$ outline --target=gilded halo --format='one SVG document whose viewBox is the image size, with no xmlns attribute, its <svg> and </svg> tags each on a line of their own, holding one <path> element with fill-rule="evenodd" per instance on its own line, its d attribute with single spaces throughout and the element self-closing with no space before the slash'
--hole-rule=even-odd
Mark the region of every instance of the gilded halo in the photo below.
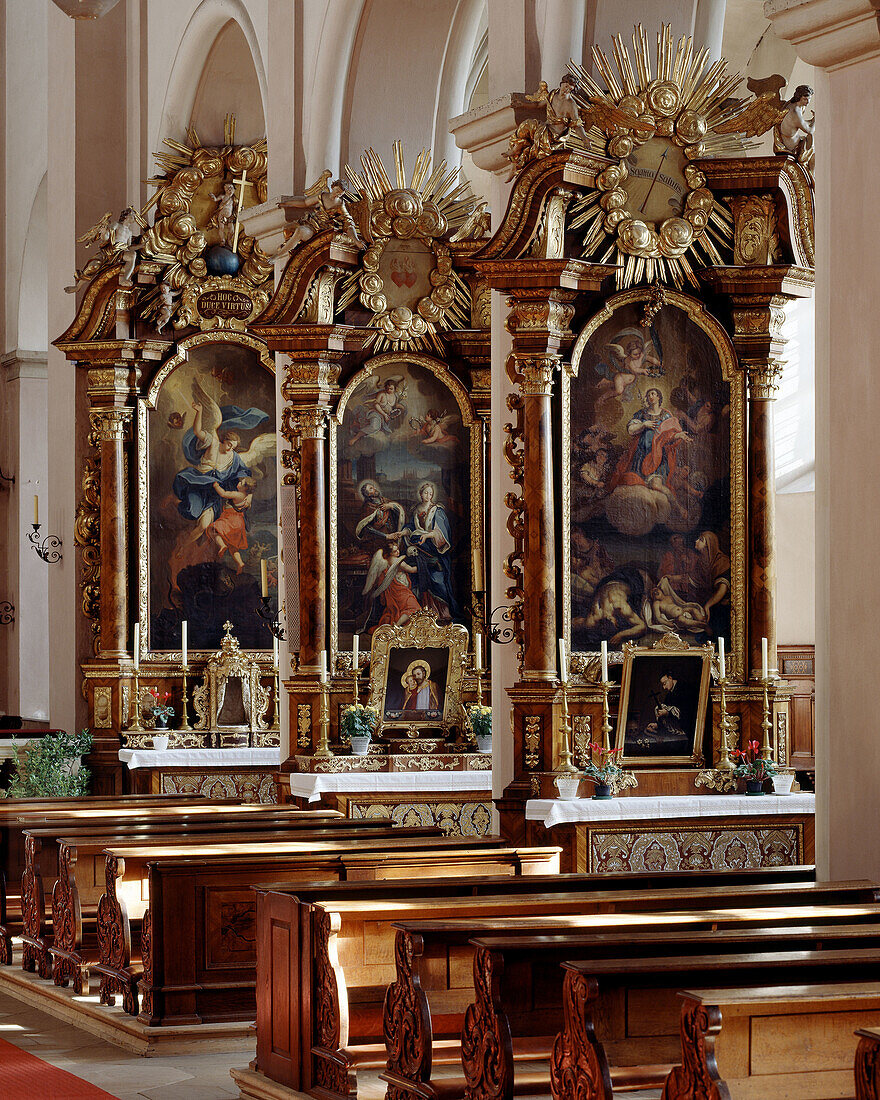
<svg viewBox="0 0 880 1100">
<path fill-rule="evenodd" d="M 609 108 L 586 133 L 588 150 L 616 161 L 597 176 L 595 189 L 571 206 L 570 230 L 584 229 L 583 257 L 600 262 L 619 262 L 618 286 L 628 286 L 644 278 L 697 283 L 689 257 L 696 257 L 699 265 L 724 263 L 719 249 L 730 249 L 733 219 L 715 198 L 697 161 L 724 153 L 739 153 L 748 145 L 740 134 L 717 131 L 737 113 L 743 103 L 730 97 L 742 77 L 728 74 L 724 59 L 709 65 L 707 49 L 695 55 L 692 38 L 681 37 L 675 45 L 668 25 L 663 25 L 657 36 L 655 60 L 644 28 L 637 26 L 633 34 L 634 60 L 620 35 L 613 38 L 616 72 L 601 49 L 593 47 L 594 68 L 604 82 L 605 88 L 581 66 L 571 61 L 572 95 L 586 118 L 597 104 Z M 658 207 L 664 188 L 668 194 L 667 209 Z M 654 210 L 644 209 L 653 194 Z"/>
</svg>

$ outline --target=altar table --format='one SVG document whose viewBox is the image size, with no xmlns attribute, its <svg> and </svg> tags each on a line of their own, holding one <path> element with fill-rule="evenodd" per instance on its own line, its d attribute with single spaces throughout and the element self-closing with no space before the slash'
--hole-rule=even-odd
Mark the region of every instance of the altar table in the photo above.
<svg viewBox="0 0 880 1100">
<path fill-rule="evenodd" d="M 196 795 L 212 798 L 233 798 L 270 803 L 275 801 L 274 775 L 280 765 L 280 748 L 187 749 L 119 749 L 118 758 L 125 766 L 125 793 Z"/>
<path fill-rule="evenodd" d="M 562 870 L 584 873 L 643 872 L 755 868 L 813 863 L 815 858 L 815 794 L 799 793 L 788 795 L 742 795 L 732 794 L 653 797 L 629 796 L 597 801 L 589 796 L 569 801 L 558 799 L 530 799 L 526 804 L 526 842 L 530 844 L 559 844 L 563 849 Z"/>
</svg>

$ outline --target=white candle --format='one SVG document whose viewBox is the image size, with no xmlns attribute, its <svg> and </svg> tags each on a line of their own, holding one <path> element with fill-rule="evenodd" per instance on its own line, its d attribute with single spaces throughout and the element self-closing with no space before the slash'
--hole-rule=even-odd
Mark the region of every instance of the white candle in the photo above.
<svg viewBox="0 0 880 1100">
<path fill-rule="evenodd" d="M 267 561 L 264 557 L 261 561 L 261 594 L 264 598 L 268 596 L 268 568 Z"/>
<path fill-rule="evenodd" d="M 726 679 L 725 643 L 723 637 L 719 637 L 718 642 L 719 668 L 721 679 Z"/>
<path fill-rule="evenodd" d="M 474 638 L 475 654 L 475 663 L 477 671 L 482 669 L 482 641 L 480 633 L 476 633 Z"/>
<path fill-rule="evenodd" d="M 321 650 L 319 659 L 320 675 L 321 684 L 327 682 L 327 655 L 326 650 Z"/>
<path fill-rule="evenodd" d="M 187 668 L 188 664 L 188 622 L 183 619 L 181 628 L 182 632 L 182 665 Z"/>
<path fill-rule="evenodd" d="M 353 639 L 353 670 L 356 677 L 358 675 L 359 665 L 359 635 L 354 634 Z"/>
<path fill-rule="evenodd" d="M 273 637 L 273 667 L 277 669 L 279 666 L 279 644 L 277 638 Z"/>
<path fill-rule="evenodd" d="M 561 683 L 567 683 L 568 677 L 568 672 L 565 643 L 564 639 L 560 638 L 558 643 L 559 647 L 559 670 Z"/>
<path fill-rule="evenodd" d="M 602 639 L 600 647 L 601 661 L 601 678 L 603 683 L 608 682 L 608 658 L 607 641 Z"/>
<path fill-rule="evenodd" d="M 140 630 L 140 620 L 134 622 L 133 662 L 135 671 L 139 669 Z"/>
<path fill-rule="evenodd" d="M 769 678 L 768 657 L 768 641 L 766 637 L 764 637 L 761 644 L 762 650 L 762 679 L 766 680 Z"/>
<path fill-rule="evenodd" d="M 33 500 L 34 498 L 34 518 L 33 522 L 34 526 L 39 526 L 38 495 L 35 494 Z"/>
</svg>

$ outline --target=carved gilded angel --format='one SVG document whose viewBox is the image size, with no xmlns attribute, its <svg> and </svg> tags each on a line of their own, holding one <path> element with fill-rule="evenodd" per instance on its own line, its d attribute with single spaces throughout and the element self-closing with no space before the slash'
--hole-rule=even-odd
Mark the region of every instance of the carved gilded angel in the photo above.
<svg viewBox="0 0 880 1100">
<path fill-rule="evenodd" d="M 75 293 L 81 284 L 90 280 L 106 267 L 123 260 L 123 266 L 119 277 L 120 285 L 130 285 L 136 260 L 136 254 L 141 245 L 133 243 L 134 239 L 147 224 L 138 211 L 130 207 L 121 212 L 118 219 L 114 220 L 111 212 L 106 212 L 99 222 L 77 239 L 77 243 L 89 245 L 98 244 L 100 253 L 88 261 L 84 268 L 75 270 L 75 283 L 64 288 L 67 293 Z"/>
<path fill-rule="evenodd" d="M 776 74 L 761 80 L 749 78 L 747 85 L 756 97 L 734 116 L 714 128 L 717 133 L 742 133 L 749 137 L 760 136 L 772 129 L 774 134 L 774 153 L 793 155 L 809 169 L 814 159 L 813 137 L 815 128 L 815 112 L 808 121 L 805 112 L 811 101 L 814 91 L 810 85 L 798 85 L 789 101 L 783 101 L 779 93 L 786 83 L 780 75 Z"/>
<path fill-rule="evenodd" d="M 300 244 L 309 241 L 317 234 L 331 228 L 341 228 L 358 247 L 363 244 L 349 208 L 343 181 L 337 178 L 327 187 L 332 174 L 328 168 L 311 187 L 306 189 L 302 197 L 285 201 L 284 208 L 303 212 L 292 234 L 281 247 L 271 254 L 270 258 L 274 260 L 289 254 Z"/>
</svg>

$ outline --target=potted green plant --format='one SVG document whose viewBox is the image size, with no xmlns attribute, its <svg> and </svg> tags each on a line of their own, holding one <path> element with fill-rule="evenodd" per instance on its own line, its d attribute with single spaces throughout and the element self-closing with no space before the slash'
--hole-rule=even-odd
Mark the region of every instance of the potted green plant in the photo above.
<svg viewBox="0 0 880 1100">
<path fill-rule="evenodd" d="M 603 748 L 599 743 L 591 742 L 589 745 L 592 755 L 583 768 L 583 778 L 595 785 L 594 799 L 601 800 L 612 798 L 617 791 L 627 786 L 637 786 L 637 781 L 633 773 L 625 771 L 620 765 L 620 758 L 623 752 L 622 748 Z M 598 760 L 594 757 L 598 753 Z"/>
<path fill-rule="evenodd" d="M 763 794 L 763 785 L 765 780 L 775 775 L 778 770 L 773 761 L 762 757 L 760 745 L 756 739 L 748 742 L 746 750 L 734 749 L 730 754 L 731 760 L 734 764 L 734 774 L 738 777 L 744 779 L 746 784 L 746 793 L 750 795 L 758 795 Z"/>
<path fill-rule="evenodd" d="M 492 710 L 490 706 L 485 706 L 480 703 L 473 703 L 465 709 L 466 718 L 476 740 L 478 751 L 484 753 L 492 752 Z"/>
<path fill-rule="evenodd" d="M 90 775 L 89 770 L 81 765 L 82 757 L 90 752 L 92 745 L 91 731 L 87 728 L 74 735 L 61 731 L 49 733 L 38 739 L 33 739 L 26 745 L 19 745 L 13 740 L 13 751 L 16 771 L 5 797 L 76 797 L 87 793 Z"/>
<path fill-rule="evenodd" d="M 347 706 L 343 709 L 341 716 L 341 731 L 343 736 L 347 736 L 351 744 L 353 755 L 364 755 L 368 753 L 372 734 L 378 724 L 379 716 L 378 712 L 372 705 L 355 703 Z"/>
</svg>

